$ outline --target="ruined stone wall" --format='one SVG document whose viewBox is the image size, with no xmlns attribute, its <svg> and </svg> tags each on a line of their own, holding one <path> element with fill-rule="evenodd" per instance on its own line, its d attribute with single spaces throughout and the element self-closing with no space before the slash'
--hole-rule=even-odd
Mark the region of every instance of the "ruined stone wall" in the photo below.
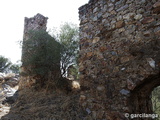
<svg viewBox="0 0 160 120">
<path fill-rule="evenodd" d="M 29 32 L 32 30 L 37 30 L 35 31 L 41 30 L 45 30 L 47 29 L 46 24 L 47 26 L 47 20 L 48 18 L 38 13 L 38 14 L 33 17 L 29 18 L 25 17 L 24 24 L 24 31 L 23 38 L 23 42 L 29 39 L 30 35 L 29 37 Z M 30 86 L 31 84 L 35 83 L 35 80 L 30 76 L 24 76 L 26 77 L 22 76 L 24 77 L 21 76 L 20 82 L 19 86 L 20 84 L 20 89 L 26 86 Z M 24 51 L 28 50 L 23 48 L 25 48 L 24 45 L 26 44 L 23 44 L 22 49 L 22 56 L 21 60 L 22 62 L 21 73 L 25 72 L 26 69 L 28 69 L 24 67 L 23 64 L 23 62 L 28 58 L 25 58 L 25 54 L 26 52 Z"/>
<path fill-rule="evenodd" d="M 38 13 L 38 14 L 33 17 L 29 18 L 25 17 L 24 22 L 24 26 L 23 41 L 24 41 L 28 39 L 29 39 L 29 31 L 34 30 L 46 30 L 47 29 L 46 24 L 47 26 L 47 19 L 49 18 L 42 16 L 44 15 L 42 15 Z M 23 61 L 23 55 L 24 51 L 23 50 L 25 49 L 22 49 L 22 63 Z"/>
<path fill-rule="evenodd" d="M 45 30 L 47 29 L 46 24 L 47 26 L 47 20 L 48 18 L 38 13 L 38 14 L 33 17 L 29 18 L 25 17 L 24 22 L 24 28 L 23 39 L 23 43 L 24 41 L 29 39 L 29 32 L 32 30 Z M 35 83 L 35 81 L 32 77 L 31 79 L 31 76 L 21 76 L 20 79 L 19 85 L 20 87 L 18 88 L 23 89 L 25 87 L 29 86 L 34 83 Z M 27 49 L 24 49 L 24 45 L 22 45 L 22 55 L 21 62 L 22 60 L 22 65 L 20 69 L 20 72 L 23 73 L 24 73 L 27 68 L 26 69 L 23 65 L 24 60 L 28 58 L 25 58 L 25 50 Z"/>
<path fill-rule="evenodd" d="M 159 57 L 160 49 L 160 1 L 156 0 L 90 0 L 89 3 L 79 8 L 80 24 L 80 60 L 80 77 L 82 89 L 81 95 L 80 95 L 82 107 L 88 112 L 88 118 L 92 118 L 101 120 L 103 119 L 112 120 L 116 119 L 118 120 L 122 119 L 122 120 L 126 119 L 124 115 L 126 113 L 152 113 L 151 103 L 150 98 L 150 94 L 153 89 L 160 84 L 159 74 L 160 60 L 160 55 Z"/>
<path fill-rule="evenodd" d="M 26 34 L 31 30 L 43 30 L 41 29 L 45 30 L 48 28 L 46 27 L 48 18 L 43 16 L 44 15 L 42 15 L 38 13 L 38 14 L 33 17 L 29 18 L 25 17 L 24 24 L 24 36 L 23 34 L 24 39 L 28 39 L 27 38 Z"/>
</svg>

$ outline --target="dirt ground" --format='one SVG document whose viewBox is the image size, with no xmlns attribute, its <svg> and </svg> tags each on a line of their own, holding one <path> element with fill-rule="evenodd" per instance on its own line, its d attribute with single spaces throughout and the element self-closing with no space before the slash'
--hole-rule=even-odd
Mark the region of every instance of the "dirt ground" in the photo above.
<svg viewBox="0 0 160 120">
<path fill-rule="evenodd" d="M 45 90 L 37 91 L 36 91 L 32 89 L 24 89 L 19 91 L 19 96 L 15 103 L 11 105 L 11 108 L 6 106 L 2 106 L 2 109 L 1 116 L 4 116 L 0 119 L 3 120 L 83 120 L 83 119 L 87 114 L 87 112 L 80 107 L 79 102 L 79 91 L 76 91 L 68 93 L 63 92 L 59 91 L 54 91 L 46 92 Z"/>
</svg>

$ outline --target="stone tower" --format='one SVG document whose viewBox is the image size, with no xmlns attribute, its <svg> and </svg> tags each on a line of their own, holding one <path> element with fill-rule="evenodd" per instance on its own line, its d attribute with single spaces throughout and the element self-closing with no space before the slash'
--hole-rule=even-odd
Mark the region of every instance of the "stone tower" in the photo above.
<svg viewBox="0 0 160 120">
<path fill-rule="evenodd" d="M 25 46 L 27 45 L 23 43 L 31 38 L 30 33 L 32 30 L 35 31 L 43 30 L 46 31 L 47 19 L 49 18 L 42 16 L 44 15 L 38 14 L 31 18 L 25 18 L 24 29 L 23 41 L 22 52 L 22 63 L 21 72 L 23 76 L 21 77 L 20 84 L 20 88 L 27 86 L 30 86 L 34 84 L 34 83 L 38 83 L 38 81 L 43 85 L 45 81 L 46 84 L 46 80 L 42 79 L 40 75 L 36 74 L 32 75 L 27 71 L 32 72 L 35 67 L 27 63 L 29 65 L 24 65 L 24 64 L 28 59 L 28 55 L 31 55 L 34 51 L 29 50 L 29 48 Z M 54 57 L 57 59 L 56 64 L 55 62 L 53 67 L 52 65 L 52 70 L 48 71 L 47 70 L 46 76 L 50 76 L 51 79 L 48 78 L 48 80 L 54 80 L 52 79 L 55 78 L 55 79 L 61 77 L 60 64 L 60 51 L 57 51 L 57 55 L 59 52 L 59 55 Z M 39 67 L 35 69 L 41 69 L 43 68 Z M 48 35 L 48 37 L 52 37 L 49 35 Z M 41 66 L 46 66 L 42 64 Z M 52 81 L 53 85 L 55 83 Z M 44 59 L 48 59 L 46 58 L 41 58 Z M 39 42 L 38 40 L 35 42 Z M 59 44 L 57 41 L 57 45 Z M 44 52 L 46 52 L 45 50 L 44 48 Z M 50 69 L 48 66 L 48 70 Z M 47 38 L 49 39 L 51 38 Z M 56 48 L 55 50 L 57 50 Z"/>
<path fill-rule="evenodd" d="M 28 34 L 30 30 L 45 30 L 48 28 L 46 27 L 47 23 L 48 17 L 44 17 L 44 16 L 38 13 L 38 14 L 33 17 L 29 18 L 25 17 L 24 24 L 24 29 L 23 40 L 25 40 L 29 39 L 29 38 Z M 23 61 L 23 53 L 24 53 L 22 48 L 22 63 Z"/>
<path fill-rule="evenodd" d="M 45 30 L 48 28 L 46 27 L 48 18 L 43 16 L 44 15 L 42 15 L 38 13 L 38 14 L 31 18 L 29 18 L 25 17 L 24 24 L 24 35 L 23 37 L 26 41 L 27 37 L 27 33 L 30 31 L 28 30 Z"/>
<path fill-rule="evenodd" d="M 24 31 L 23 38 L 23 42 L 29 39 L 29 31 L 32 30 L 37 30 L 35 31 L 41 30 L 45 30 L 47 29 L 46 24 L 47 26 L 47 20 L 48 18 L 38 13 L 38 14 L 33 17 L 29 18 L 25 17 L 24 24 Z M 31 86 L 29 85 L 32 84 L 36 82 L 31 76 L 21 76 L 20 83 L 19 82 L 20 89 L 21 89 L 27 86 Z M 25 50 L 27 49 L 24 49 L 24 44 L 22 47 L 22 56 L 21 60 L 22 62 L 22 66 L 20 70 L 21 74 L 22 73 L 24 72 L 25 74 L 25 71 L 27 68 L 23 66 L 23 63 L 26 58 L 25 57 Z"/>
</svg>

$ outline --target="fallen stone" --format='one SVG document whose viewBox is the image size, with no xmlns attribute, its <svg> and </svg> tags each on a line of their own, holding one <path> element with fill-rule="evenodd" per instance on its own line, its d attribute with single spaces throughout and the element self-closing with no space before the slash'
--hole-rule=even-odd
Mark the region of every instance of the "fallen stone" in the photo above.
<svg viewBox="0 0 160 120">
<path fill-rule="evenodd" d="M 97 12 L 98 11 L 98 7 L 96 7 L 95 9 L 94 7 L 93 13 Z"/>
<path fill-rule="evenodd" d="M 156 65 L 155 66 L 155 61 L 151 58 L 147 58 L 147 60 L 150 66 L 155 69 Z"/>
<path fill-rule="evenodd" d="M 158 8 L 153 9 L 153 12 L 157 14 L 159 14 L 160 12 L 160 7 L 156 7 Z"/>
<path fill-rule="evenodd" d="M 118 12 L 124 10 L 128 8 L 128 4 L 125 5 L 120 8 L 116 10 Z"/>
<path fill-rule="evenodd" d="M 159 7 L 160 7 L 160 1 L 156 2 L 153 6 L 154 8 Z"/>
<path fill-rule="evenodd" d="M 145 37 L 149 37 L 151 33 L 150 31 L 146 31 L 143 33 Z"/>
<path fill-rule="evenodd" d="M 155 31 L 155 34 L 160 36 L 160 27 L 156 27 L 158 28 L 155 28 L 154 33 Z"/>
<path fill-rule="evenodd" d="M 150 23 L 154 21 L 154 18 L 150 17 L 146 17 L 148 18 L 144 18 L 142 21 L 143 25 L 144 24 Z"/>
<path fill-rule="evenodd" d="M 126 95 L 126 96 L 130 94 L 130 91 L 123 89 L 120 91 L 121 94 Z"/>
<path fill-rule="evenodd" d="M 93 44 L 98 42 L 99 40 L 100 42 L 100 37 L 95 37 L 93 40 L 92 44 L 93 42 Z"/>
<path fill-rule="evenodd" d="M 131 17 L 132 19 L 135 15 L 135 13 L 129 13 L 125 15 L 124 14 L 123 19 L 130 20 L 131 20 Z"/>
<path fill-rule="evenodd" d="M 116 24 L 116 28 L 120 28 L 124 26 L 124 22 L 122 21 L 118 21 Z"/>
<path fill-rule="evenodd" d="M 10 97 L 6 97 L 6 98 L 5 102 L 9 104 L 12 104 L 17 100 L 18 96 L 18 90 L 14 95 Z"/>
<path fill-rule="evenodd" d="M 88 108 L 86 108 L 87 113 L 90 114 L 91 112 L 92 111 Z"/>
<path fill-rule="evenodd" d="M 98 86 L 97 89 L 98 91 L 102 91 L 106 89 L 105 88 L 104 86 Z"/>
<path fill-rule="evenodd" d="M 136 20 L 140 20 L 142 17 L 142 15 L 140 14 L 137 15 L 133 18 Z"/>
<path fill-rule="evenodd" d="M 136 85 L 134 84 L 132 80 L 128 79 L 127 80 L 127 86 L 129 90 L 133 90 L 134 89 Z"/>
</svg>

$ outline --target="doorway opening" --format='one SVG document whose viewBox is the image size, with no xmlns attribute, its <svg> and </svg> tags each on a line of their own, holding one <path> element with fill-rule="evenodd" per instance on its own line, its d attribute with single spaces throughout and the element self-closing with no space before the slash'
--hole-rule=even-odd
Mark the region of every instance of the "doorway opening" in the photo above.
<svg viewBox="0 0 160 120">
<path fill-rule="evenodd" d="M 130 96 L 128 100 L 129 106 L 130 106 L 131 114 L 144 114 L 142 113 L 149 114 L 154 114 L 154 110 L 152 106 L 153 102 L 152 103 L 153 95 L 151 95 L 155 93 L 154 89 L 155 90 L 159 90 L 160 91 L 160 88 L 160 87 L 157 86 L 160 86 L 160 75 L 159 74 L 157 75 L 152 75 L 145 79 L 144 79 L 142 83 L 136 86 L 134 90 L 132 91 Z M 150 120 L 153 118 L 145 118 L 146 120 Z M 137 119 L 140 120 L 144 120 L 144 118 L 139 118 Z M 160 92 L 158 94 L 157 92 L 156 95 L 160 96 Z M 158 104 L 157 102 L 156 106 Z M 158 117 L 157 120 L 159 120 Z"/>
</svg>

